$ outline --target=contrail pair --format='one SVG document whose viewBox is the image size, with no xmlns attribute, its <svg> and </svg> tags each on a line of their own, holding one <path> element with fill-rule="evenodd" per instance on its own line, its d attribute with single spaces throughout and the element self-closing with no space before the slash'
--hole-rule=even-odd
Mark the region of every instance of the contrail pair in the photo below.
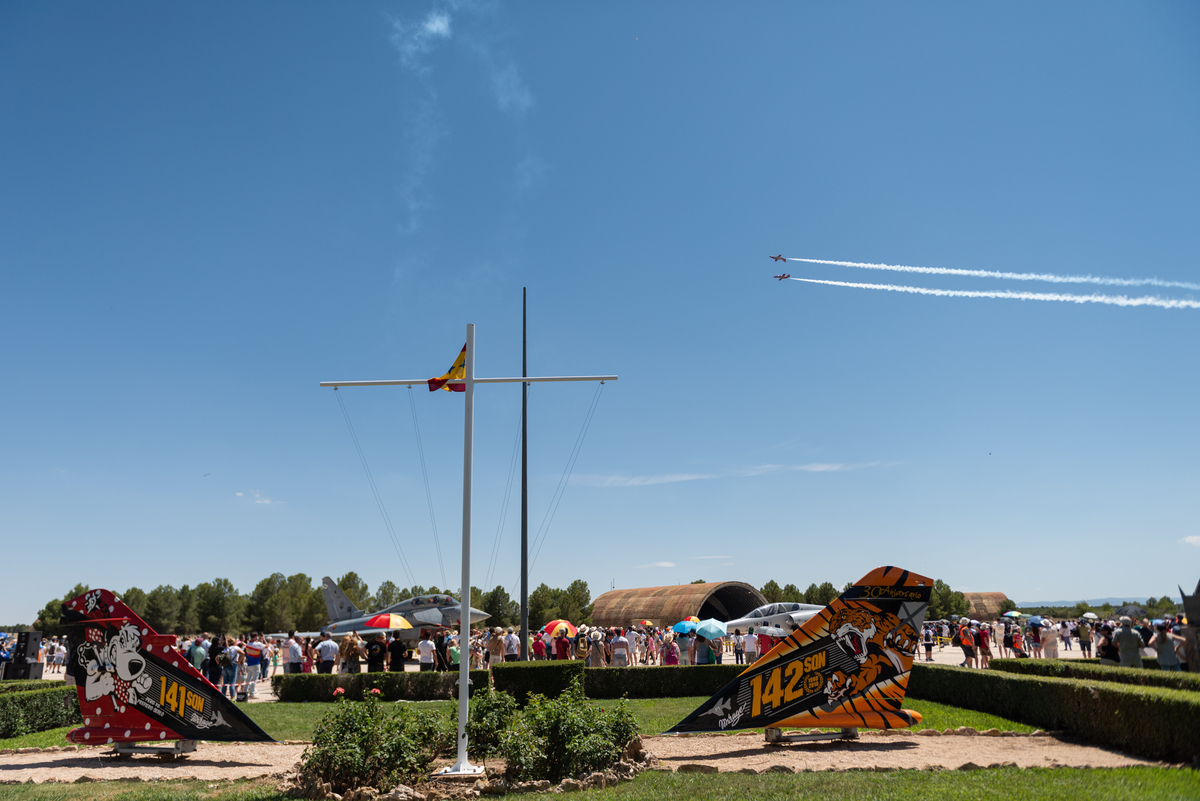
<svg viewBox="0 0 1200 801">
<path fill-rule="evenodd" d="M 1055 293 L 1042 293 L 1007 291 L 974 291 L 933 289 L 900 285 L 856 283 L 814 279 L 790 278 L 792 280 L 836 286 L 891 291 L 934 296 L 1009 299 L 1082 303 L 1095 303 L 1120 306 L 1153 306 L 1163 308 L 1193 308 L 1200 309 L 1200 301 L 1167 299 L 1152 296 L 1132 297 L 1095 294 L 1089 295 L 1078 295 Z"/>
<path fill-rule="evenodd" d="M 1133 297 L 1096 294 L 1084 295 L 1027 292 L 1006 290 L 996 291 L 946 290 L 901 285 L 846 282 L 786 276 L 791 280 L 827 285 L 947 297 L 989 298 L 1079 303 L 1095 303 L 1120 306 L 1150 306 L 1162 308 L 1185 308 L 1200 309 L 1200 301 L 1163 298 L 1152 296 Z M 1132 279 L 1063 275 L 922 267 L 788 257 L 786 261 L 792 261 L 898 272 L 1007 279 L 1011 280 L 1104 285 L 1109 286 L 1152 286 L 1200 290 L 1200 284 L 1163 280 L 1155 278 Z"/>
<path fill-rule="evenodd" d="M 1089 284 L 1112 286 L 1151 286 L 1200 290 L 1200 284 L 1184 282 L 1166 281 L 1156 278 L 1134 279 L 1046 274 L 1038 273 L 1025 273 L 908 266 L 788 257 L 785 261 L 790 261 L 898 272 L 1005 279 L 1010 280 Z"/>
</svg>

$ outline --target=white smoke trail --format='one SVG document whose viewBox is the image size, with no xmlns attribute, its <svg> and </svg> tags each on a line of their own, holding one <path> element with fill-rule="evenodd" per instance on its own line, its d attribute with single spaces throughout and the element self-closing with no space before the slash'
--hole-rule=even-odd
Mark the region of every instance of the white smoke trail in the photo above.
<svg viewBox="0 0 1200 801">
<path fill-rule="evenodd" d="M 1093 294 L 1089 295 L 1075 295 L 1055 293 L 1039 293 L 1007 291 L 979 291 L 947 290 L 898 285 L 855 283 L 815 279 L 791 278 L 791 280 L 835 286 L 880 290 L 946 297 L 960 297 L 1006 299 L 1084 303 L 1096 303 L 1121 306 L 1153 306 L 1163 308 L 1189 308 L 1200 309 L 1200 301 L 1167 299 L 1150 296 L 1134 297 Z"/>
<path fill-rule="evenodd" d="M 1151 286 L 1200 290 L 1200 284 L 1184 282 L 1168 281 L 1155 278 L 1133 279 L 1099 277 L 1088 275 L 1084 276 L 1031 273 L 1018 273 L 994 271 L 895 265 L 788 257 L 786 261 L 791 261 L 889 271 L 941 275 L 949 275 L 1058 283 L 1070 283 L 1093 284 L 1111 286 Z"/>
</svg>

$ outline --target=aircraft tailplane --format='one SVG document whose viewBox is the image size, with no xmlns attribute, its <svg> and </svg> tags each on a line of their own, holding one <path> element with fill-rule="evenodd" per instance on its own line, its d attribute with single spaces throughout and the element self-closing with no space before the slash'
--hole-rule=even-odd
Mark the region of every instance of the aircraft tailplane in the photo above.
<svg viewBox="0 0 1200 801">
<path fill-rule="evenodd" d="M 348 598 L 333 580 L 328 576 L 322 578 L 322 586 L 330 624 L 356 617 L 364 616 L 364 612 L 358 609 Z"/>
<path fill-rule="evenodd" d="M 721 731 L 751 728 L 818 727 L 905 728 L 920 722 L 921 715 L 901 708 L 933 586 L 933 580 L 891 566 L 874 569 L 743 671 L 737 678 L 671 729 L 670 733 Z"/>
</svg>

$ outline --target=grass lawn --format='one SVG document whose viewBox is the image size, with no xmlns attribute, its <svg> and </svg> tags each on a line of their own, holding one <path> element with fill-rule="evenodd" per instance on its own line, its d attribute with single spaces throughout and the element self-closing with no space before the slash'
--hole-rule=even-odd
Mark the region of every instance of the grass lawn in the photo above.
<svg viewBox="0 0 1200 801">
<path fill-rule="evenodd" d="M 242 705 L 242 709 L 265 731 L 277 740 L 311 740 L 314 727 L 332 705 L 317 703 L 259 703 Z M 923 726 L 941 729 L 968 726 L 981 730 L 991 728 L 1027 732 L 1033 730 L 1030 726 L 990 715 L 927 701 L 907 699 L 903 706 L 924 715 Z M 702 697 L 635 699 L 628 701 L 643 733 L 654 734 L 667 730 L 707 699 Z M 71 726 L 0 741 L 0 748 L 41 747 L 66 744 L 65 735 Z M 415 702 L 418 706 L 452 714 L 456 708 L 454 701 L 435 701 L 431 702 Z M 602 707 L 616 704 L 614 700 L 594 700 L 588 702 Z"/>
<path fill-rule="evenodd" d="M 1197 777 L 1193 770 L 1136 767 L 1116 769 L 993 769 L 965 773 L 956 771 L 897 771 L 882 773 L 865 772 L 744 775 L 731 773 L 714 775 L 647 773 L 632 782 L 610 789 L 578 794 L 604 801 L 661 801 L 665 799 L 748 800 L 818 797 L 849 801 L 936 801 L 943 799 L 1021 799 L 1025 801 L 1077 801 L 1082 798 L 1109 801 L 1153 801 L 1197 798 Z M 275 779 L 220 783 L 196 781 L 143 784 L 118 783 L 15 785 L 0 789 L 5 801 L 186 801 L 208 799 L 223 801 L 265 801 L 284 798 L 275 792 Z"/>
</svg>

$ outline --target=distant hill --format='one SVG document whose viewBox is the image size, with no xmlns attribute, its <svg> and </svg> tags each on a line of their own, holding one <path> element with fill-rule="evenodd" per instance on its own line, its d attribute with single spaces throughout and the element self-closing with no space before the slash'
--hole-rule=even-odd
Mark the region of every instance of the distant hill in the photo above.
<svg viewBox="0 0 1200 801">
<path fill-rule="evenodd" d="M 1128 603 L 1144 604 L 1148 600 L 1148 596 L 1121 596 L 1096 599 L 1085 599 L 1085 603 L 1092 606 L 1099 606 L 1108 603 L 1118 606 Z M 1072 600 L 1044 601 L 1016 601 L 1018 608 L 1031 607 L 1066 607 L 1073 606 L 1078 603 L 1080 599 Z M 1182 603 L 1181 598 L 1171 597 L 1175 603 Z"/>
</svg>

